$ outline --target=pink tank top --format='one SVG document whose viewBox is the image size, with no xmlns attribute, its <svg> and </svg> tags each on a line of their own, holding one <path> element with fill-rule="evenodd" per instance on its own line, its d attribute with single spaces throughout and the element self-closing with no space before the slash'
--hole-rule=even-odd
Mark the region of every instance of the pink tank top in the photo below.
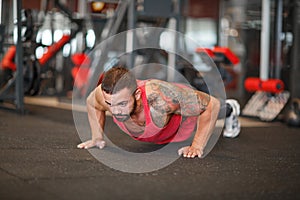
<svg viewBox="0 0 300 200">
<path fill-rule="evenodd" d="M 158 144 L 164 144 L 172 142 L 178 142 L 183 141 L 189 138 L 193 132 L 197 123 L 198 116 L 187 117 L 183 122 L 182 120 L 182 116 L 175 114 L 170 119 L 168 124 L 162 128 L 156 126 L 152 120 L 148 103 L 145 89 L 145 85 L 147 81 L 142 81 L 138 80 L 138 86 L 141 90 L 142 102 L 144 107 L 145 119 L 146 120 L 145 129 L 143 133 L 137 137 L 130 133 L 126 127 L 123 122 L 120 122 L 113 117 L 114 122 L 126 133 L 134 139 L 139 141 L 150 142 Z M 177 84 L 181 87 L 187 87 L 186 85 Z"/>
</svg>

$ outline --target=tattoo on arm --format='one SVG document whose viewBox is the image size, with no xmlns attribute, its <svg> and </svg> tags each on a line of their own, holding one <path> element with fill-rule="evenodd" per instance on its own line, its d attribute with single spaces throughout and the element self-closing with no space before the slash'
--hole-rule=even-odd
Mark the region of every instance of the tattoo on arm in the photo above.
<svg viewBox="0 0 300 200">
<path fill-rule="evenodd" d="M 190 88 L 181 88 L 177 86 L 171 84 L 155 82 L 150 83 L 151 91 L 148 95 L 148 102 L 151 107 L 162 114 L 169 114 L 173 113 L 176 114 L 180 114 L 184 116 L 193 116 L 201 114 L 206 108 L 209 102 L 209 95 L 199 91 L 196 91 Z"/>
<path fill-rule="evenodd" d="M 150 86 L 151 88 L 150 93 L 148 96 L 148 101 L 149 105 L 155 109 L 157 111 L 158 111 L 163 114 L 168 114 L 173 113 L 174 109 L 175 108 L 179 106 L 179 99 L 177 96 L 176 92 L 172 91 L 172 89 L 159 83 L 151 83 Z"/>
<path fill-rule="evenodd" d="M 166 114 L 171 112 L 172 111 L 170 105 L 165 101 L 163 99 L 160 95 L 159 93 L 154 92 L 150 94 L 149 93 L 148 100 L 148 104 L 155 110 L 161 113 L 162 114 Z"/>
</svg>

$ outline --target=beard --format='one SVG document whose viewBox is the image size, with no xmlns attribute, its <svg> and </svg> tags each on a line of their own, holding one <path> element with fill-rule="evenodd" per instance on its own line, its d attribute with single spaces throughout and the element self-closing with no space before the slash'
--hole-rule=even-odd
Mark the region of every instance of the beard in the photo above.
<svg viewBox="0 0 300 200">
<path fill-rule="evenodd" d="M 124 122 L 131 118 L 131 115 L 135 113 L 137 106 L 137 102 L 135 98 L 134 97 L 134 102 L 133 107 L 129 113 L 130 114 L 112 114 L 116 120 L 120 122 Z"/>
<path fill-rule="evenodd" d="M 113 115 L 116 120 L 120 122 L 124 122 L 128 120 L 130 117 L 130 115 L 122 114 L 115 114 Z"/>
</svg>

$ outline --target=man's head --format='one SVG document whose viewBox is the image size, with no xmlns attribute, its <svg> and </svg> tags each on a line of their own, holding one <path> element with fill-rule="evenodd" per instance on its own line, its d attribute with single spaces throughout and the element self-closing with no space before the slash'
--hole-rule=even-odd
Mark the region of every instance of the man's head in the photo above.
<svg viewBox="0 0 300 200">
<path fill-rule="evenodd" d="M 109 70 L 106 72 L 105 72 L 103 80 L 101 84 L 101 89 L 108 94 L 113 94 L 117 93 L 123 89 L 126 88 L 132 93 L 136 90 L 137 86 L 136 78 L 135 77 L 128 69 L 124 67 L 118 66 L 119 67 L 114 67 Z"/>
<path fill-rule="evenodd" d="M 127 69 L 123 67 L 113 67 L 112 69 L 108 70 L 105 74 L 102 82 L 101 87 L 106 104 L 109 106 L 112 113 L 115 118 L 120 121 L 125 121 L 129 119 L 131 115 L 135 113 L 137 105 L 137 100 L 139 100 L 141 92 L 137 88 L 137 84 L 135 76 Z"/>
</svg>

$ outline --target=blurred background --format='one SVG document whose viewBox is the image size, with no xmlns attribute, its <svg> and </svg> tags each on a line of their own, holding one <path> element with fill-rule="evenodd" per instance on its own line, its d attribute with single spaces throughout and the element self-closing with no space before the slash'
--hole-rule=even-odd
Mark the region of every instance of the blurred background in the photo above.
<svg viewBox="0 0 300 200">
<path fill-rule="evenodd" d="M 86 97 L 95 85 L 87 82 L 94 76 L 101 76 L 101 72 L 94 73 L 92 64 L 96 53 L 102 56 L 102 62 L 98 65 L 111 65 L 123 61 L 129 68 L 145 63 L 156 63 L 171 66 L 184 75 L 191 84 L 198 89 L 205 91 L 206 84 L 202 77 L 206 70 L 202 68 L 195 70 L 195 66 L 205 63 L 205 57 L 209 57 L 218 68 L 224 83 L 227 97 L 238 99 L 243 106 L 249 104 L 251 108 L 255 98 L 262 104 L 268 103 L 270 99 L 275 99 L 279 107 L 270 119 L 273 120 L 289 104 L 297 108 L 300 89 L 297 80 L 299 76 L 299 20 L 300 6 L 298 0 L 256 0 L 250 1 L 238 0 L 125 0 L 121 1 L 113 0 L 102 1 L 64 0 L 2 0 L 0 7 L 0 40 L 1 80 L 0 100 L 6 102 L 12 102 L 19 110 L 23 110 L 24 96 L 46 96 L 56 97 L 62 101 L 69 101 L 72 97 L 73 88 L 79 90 L 78 95 Z M 96 46 L 110 37 L 127 30 L 150 27 L 166 28 L 177 31 L 192 39 L 183 42 L 174 38 L 168 31 L 162 31 L 159 37 L 159 49 L 140 49 L 130 52 L 131 56 L 120 57 L 117 50 L 107 50 L 100 52 L 95 50 Z M 126 36 L 119 50 L 123 52 L 134 49 L 135 44 L 142 41 L 145 34 L 135 34 Z M 174 56 L 169 49 L 174 47 L 185 53 L 185 58 Z M 256 116 L 261 117 L 257 109 L 254 114 L 245 109 L 244 115 Z M 163 77 L 167 72 L 162 70 L 159 77 Z M 79 72 L 80 80 L 74 81 Z M 262 98 L 255 93 L 264 93 Z M 18 76 L 17 69 L 23 67 Z M 79 70 L 84 65 L 85 70 Z M 155 73 L 151 70 L 145 73 Z M 118 60 L 111 61 L 113 57 Z M 262 99 L 267 98 L 268 102 Z"/>
</svg>

